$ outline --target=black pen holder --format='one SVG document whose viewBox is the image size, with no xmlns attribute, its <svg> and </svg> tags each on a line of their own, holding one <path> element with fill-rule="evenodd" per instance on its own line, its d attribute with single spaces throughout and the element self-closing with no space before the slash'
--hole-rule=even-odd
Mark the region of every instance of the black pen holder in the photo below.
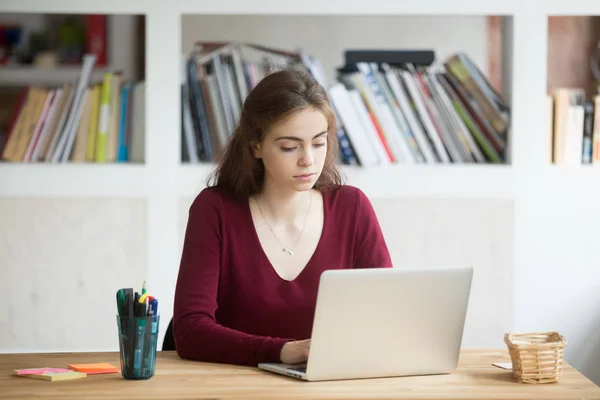
<svg viewBox="0 0 600 400">
<path fill-rule="evenodd" d="M 137 317 L 121 316 L 117 315 L 117 322 L 118 326 L 121 370 L 122 378 L 138 380 L 151 378 L 155 373 L 156 352 L 158 340 L 159 323 L 160 315 L 141 317 Z"/>
</svg>

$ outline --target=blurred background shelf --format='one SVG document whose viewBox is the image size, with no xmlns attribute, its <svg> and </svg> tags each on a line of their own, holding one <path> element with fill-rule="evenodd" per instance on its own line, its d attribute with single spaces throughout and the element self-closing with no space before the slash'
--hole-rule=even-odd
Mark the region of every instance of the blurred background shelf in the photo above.
<svg viewBox="0 0 600 400">
<path fill-rule="evenodd" d="M 56 67 L 16 66 L 0 66 L 0 85 L 5 86 L 47 85 L 56 86 L 69 83 L 74 83 L 79 77 L 81 73 L 81 66 L 76 66 L 70 67 L 66 66 Z M 106 68 L 96 68 L 91 75 L 92 81 L 101 81 L 104 73 L 110 70 Z"/>
<path fill-rule="evenodd" d="M 513 168 L 508 165 L 491 165 L 471 166 L 470 165 L 446 165 L 386 166 L 365 168 L 355 167 L 343 167 L 348 183 L 361 188 L 366 194 L 375 198 L 416 198 L 439 199 L 461 198 L 466 199 L 512 199 L 514 194 L 513 189 Z"/>
<path fill-rule="evenodd" d="M 507 165 L 494 166 L 490 165 L 483 165 L 475 167 L 464 165 L 417 165 L 413 166 L 397 165 L 364 168 L 355 166 L 343 166 L 342 171 L 348 184 L 358 187 L 372 198 L 466 198 L 481 199 L 492 198 L 511 199 L 513 195 L 513 175 L 512 168 Z M 198 164 L 196 165 L 182 165 L 176 175 L 179 188 L 178 193 L 184 197 L 195 196 L 204 186 L 207 179 L 215 167 L 211 164 Z"/>
<path fill-rule="evenodd" d="M 496 0 L 490 1 L 466 0 L 457 0 L 450 3 L 444 0 L 425 0 L 417 2 L 389 2 L 385 0 L 377 0 L 366 2 L 344 2 L 342 7 L 340 2 L 331 0 L 327 1 L 313 0 L 298 2 L 284 2 L 277 0 L 264 0 L 260 2 L 248 2 L 244 0 L 229 0 L 214 2 L 209 2 L 190 0 L 175 0 L 165 3 L 134 0 L 123 2 L 119 0 L 108 0 L 100 2 L 57 0 L 50 2 L 42 0 L 5 0 L 2 5 L 3 9 L 10 12 L 53 12 L 61 10 L 77 13 L 135 13 L 161 11 L 166 7 L 170 10 L 177 13 L 262 14 L 316 14 L 327 15 L 336 14 L 343 15 L 354 14 L 365 15 L 402 14 L 406 15 L 417 14 L 431 14 L 431 10 L 435 10 L 436 14 L 459 15 L 479 15 L 501 13 L 510 14 L 523 7 L 523 2 L 516 0 Z"/>
<path fill-rule="evenodd" d="M 0 167 L 0 197 L 43 198 L 146 198 L 152 188 L 146 167 L 141 164 L 50 164 L 38 163 L 34 164 L 2 163 Z"/>
<path fill-rule="evenodd" d="M 268 0 L 257 3 L 247 2 L 243 0 L 230 0 L 215 2 L 200 2 L 192 0 L 177 0 L 172 3 L 180 12 L 192 14 L 196 13 L 209 14 L 244 14 L 248 15 L 257 14 L 267 15 L 282 14 L 305 15 L 359 15 L 363 16 L 376 15 L 418 15 L 431 14 L 431 10 L 435 10 L 435 14 L 442 15 L 475 15 L 498 14 L 511 14 L 523 4 L 516 0 L 495 0 L 491 1 L 461 0 L 450 2 L 442 0 L 425 0 L 416 2 L 376 0 L 367 2 L 344 2 L 343 7 L 339 1 L 331 1 L 311 0 L 299 2 L 284 2 L 276 0 Z"/>
<path fill-rule="evenodd" d="M 583 204 L 600 198 L 600 170 L 600 166 L 591 165 L 573 166 L 564 166 L 552 165 L 541 169 L 535 173 L 536 185 L 528 189 L 535 192 L 537 196 L 546 196 L 554 200 L 563 199 L 575 200 Z"/>
<path fill-rule="evenodd" d="M 4 0 L 1 6 L 3 12 L 11 13 L 63 13 L 86 14 L 141 14 L 146 12 L 153 5 L 149 2 L 144 0 L 132 0 L 124 2 L 119 0 L 89 1 L 55 0 L 51 1 L 41 0 Z"/>
<path fill-rule="evenodd" d="M 144 17 L 135 15 L 8 13 L 0 13 L 0 157 L 11 162 L 47 161 L 92 162 L 132 161 L 143 162 L 144 120 L 145 105 L 144 84 L 144 44 L 135 39 L 144 29 Z"/>
</svg>

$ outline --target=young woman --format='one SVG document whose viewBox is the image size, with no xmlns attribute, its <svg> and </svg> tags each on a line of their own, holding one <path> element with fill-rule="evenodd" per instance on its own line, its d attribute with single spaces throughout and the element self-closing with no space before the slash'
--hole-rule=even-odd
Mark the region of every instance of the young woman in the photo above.
<svg viewBox="0 0 600 400">
<path fill-rule="evenodd" d="M 310 75 L 299 71 L 284 70 L 267 76 L 250 92 L 244 103 L 240 121 L 209 184 L 195 199 L 190 208 L 174 302 L 173 329 L 177 353 L 184 359 L 256 366 L 260 362 L 300 363 L 307 360 L 319 279 L 324 270 L 331 269 L 392 267 L 391 258 L 371 203 L 359 189 L 343 184 L 335 161 L 338 150 L 334 115 L 325 91 Z"/>
</svg>

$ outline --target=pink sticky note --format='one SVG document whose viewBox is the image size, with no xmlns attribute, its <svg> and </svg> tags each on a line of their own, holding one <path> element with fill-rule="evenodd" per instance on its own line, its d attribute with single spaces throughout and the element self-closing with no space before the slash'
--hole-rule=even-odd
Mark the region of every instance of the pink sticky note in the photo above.
<svg viewBox="0 0 600 400">
<path fill-rule="evenodd" d="M 50 372 L 51 373 L 57 373 L 70 372 L 70 370 L 61 368 L 37 368 L 33 369 L 27 369 L 17 370 L 16 373 L 18 375 L 42 374 Z"/>
</svg>

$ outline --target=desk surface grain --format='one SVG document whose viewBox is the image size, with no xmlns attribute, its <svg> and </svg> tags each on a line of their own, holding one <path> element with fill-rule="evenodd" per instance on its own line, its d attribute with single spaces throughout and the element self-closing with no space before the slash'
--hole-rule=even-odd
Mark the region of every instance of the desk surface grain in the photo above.
<svg viewBox="0 0 600 400">
<path fill-rule="evenodd" d="M 440 399 L 600 399 L 600 389 L 570 365 L 565 366 L 559 383 L 534 385 L 516 383 L 512 377 L 512 372 L 492 366 L 492 362 L 506 362 L 510 360 L 505 350 L 462 350 L 457 372 L 447 375 L 386 378 L 320 382 L 305 382 L 248 367 L 204 363 L 182 360 L 173 352 L 158 352 L 156 370 L 154 378 L 143 381 L 131 381 L 123 379 L 120 374 L 92 375 L 79 380 L 52 382 L 13 376 L 13 369 L 44 367 L 65 367 L 71 363 L 110 362 L 119 367 L 118 353 L 0 354 L 0 398 L 15 399 L 129 399 L 194 399 L 198 400 L 239 399 L 395 399 L 403 398 Z"/>
</svg>

